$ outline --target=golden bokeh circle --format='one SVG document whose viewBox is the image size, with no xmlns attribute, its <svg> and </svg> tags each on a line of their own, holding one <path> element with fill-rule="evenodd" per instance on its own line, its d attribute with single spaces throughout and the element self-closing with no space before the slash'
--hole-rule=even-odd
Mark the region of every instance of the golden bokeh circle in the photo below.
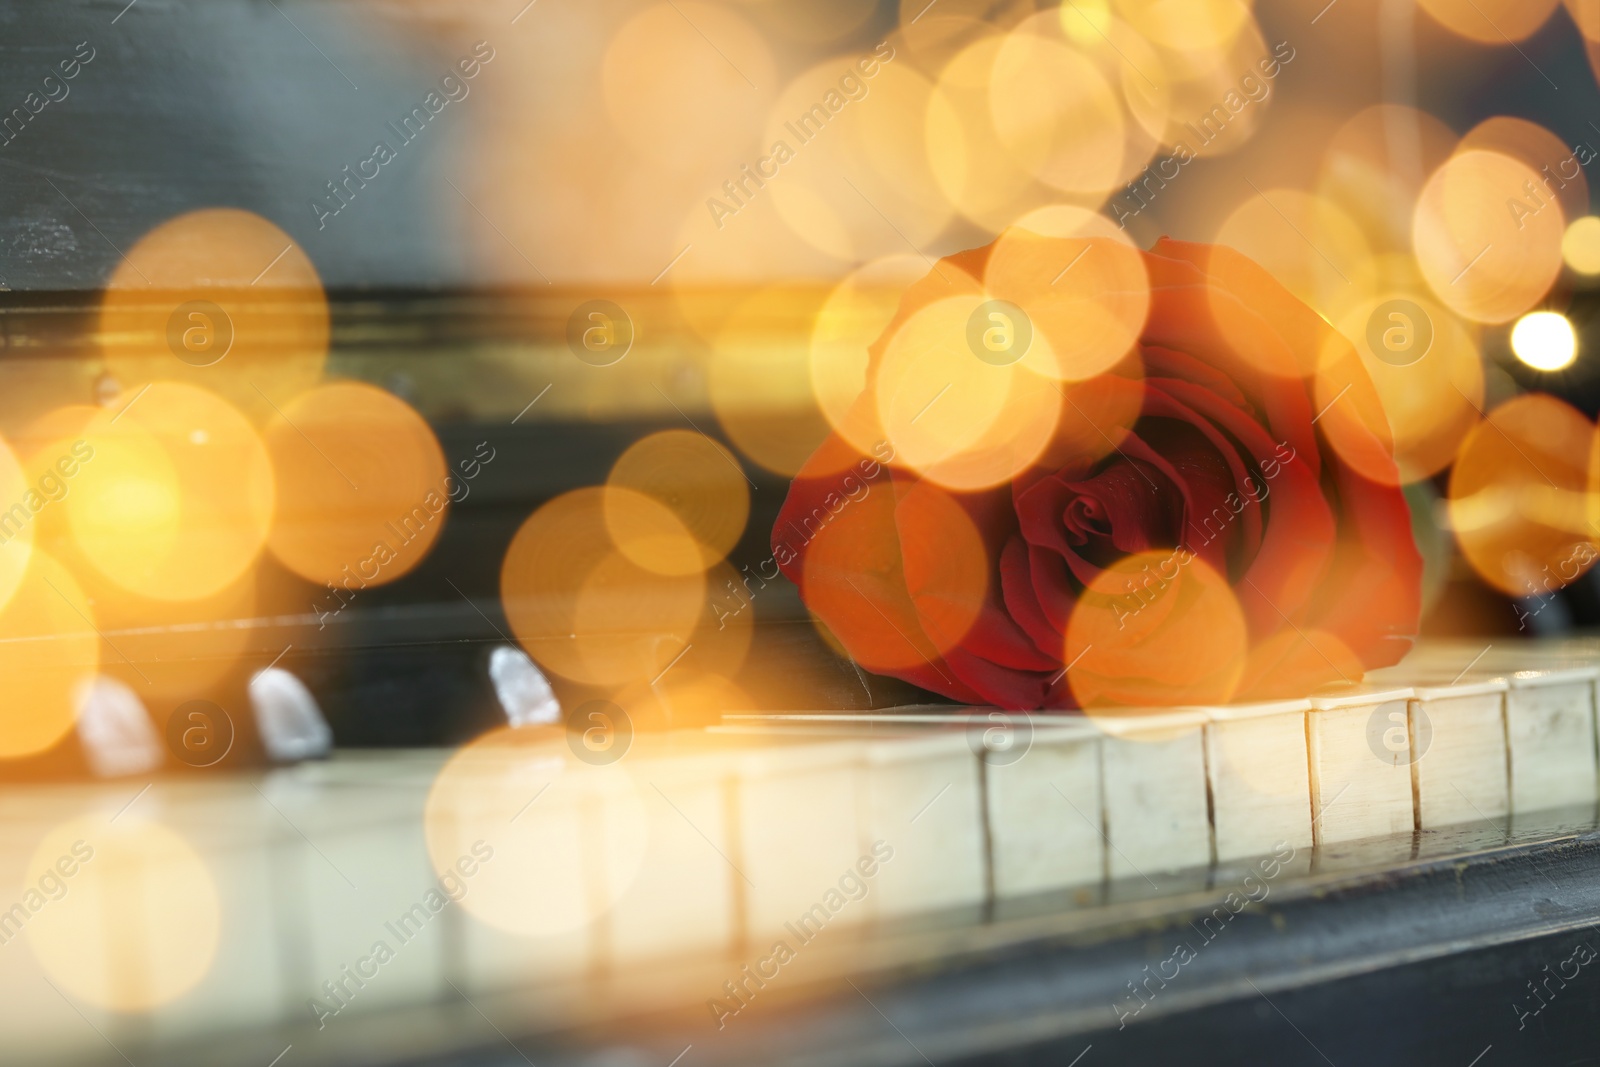
<svg viewBox="0 0 1600 1067">
<path fill-rule="evenodd" d="M 749 483 L 735 456 L 714 440 L 695 431 L 670 429 L 646 436 L 629 447 L 612 466 L 606 485 L 632 493 L 607 495 L 606 521 L 615 544 L 634 562 L 659 574 L 687 573 L 685 565 L 701 571 L 725 557 L 743 535 L 749 512 Z M 620 503 L 642 495 L 669 509 L 691 536 L 698 549 L 696 565 L 683 558 L 680 541 L 659 536 L 647 511 Z"/>
<path fill-rule="evenodd" d="M 99 666 L 100 645 L 94 608 L 70 573 L 46 553 L 35 550 L 24 577 L 0 615 L 0 669 L 8 681 L 0 705 L 0 760 L 35 755 L 52 747 L 71 731 L 76 721 L 76 690 L 80 682 L 95 676 Z"/>
<path fill-rule="evenodd" d="M 320 279 L 309 258 L 283 230 L 252 212 L 230 208 L 209 208 L 183 214 L 156 227 L 128 249 L 106 284 L 99 310 L 98 330 L 107 371 L 122 387 L 125 401 L 147 382 L 169 379 L 213 389 L 257 421 L 271 413 L 271 400 L 288 396 L 317 382 L 327 359 L 330 318 Z"/>
<path fill-rule="evenodd" d="M 439 772 L 429 792 L 424 811 L 424 829 L 431 864 L 442 878 L 450 871 L 466 888 L 458 902 L 470 915 L 496 929 L 525 937 L 548 937 L 584 928 L 600 920 L 631 886 L 642 865 L 648 840 L 648 818 L 636 784 L 619 765 L 593 766 L 573 758 L 562 727 L 542 729 L 497 729 L 460 748 Z M 462 876 L 463 860 L 474 874 Z"/>
<path fill-rule="evenodd" d="M 810 360 L 807 348 L 793 344 L 793 337 L 808 332 L 826 292 L 771 285 L 741 301 L 716 334 L 708 374 L 708 393 L 718 421 L 732 443 L 753 462 L 776 473 L 793 477 L 830 433 L 830 425 L 819 408 L 810 387 Z"/>
<path fill-rule="evenodd" d="M 1451 526 L 1465 559 L 1490 584 L 1513 598 L 1541 597 L 1563 587 L 1587 570 L 1595 558 L 1588 462 L 1595 427 L 1574 407 L 1547 394 L 1524 394 L 1496 406 L 1463 440 L 1450 473 L 1448 506 Z"/>
<path fill-rule="evenodd" d="M 1031 370 L 1023 361 L 996 366 L 979 358 L 967 345 L 968 323 L 984 303 L 980 293 L 937 300 L 917 310 L 902 323 L 885 347 L 874 387 L 878 419 L 895 451 L 896 461 L 951 489 L 977 489 L 1004 483 L 1029 466 L 1050 442 L 1064 403 L 1058 383 Z"/>
<path fill-rule="evenodd" d="M 820 410 L 839 435 L 860 453 L 867 454 L 883 437 L 871 405 L 858 403 L 866 389 L 871 347 L 894 320 L 908 288 L 928 273 L 927 263 L 918 255 L 902 254 L 875 260 L 855 270 L 840 281 L 817 312 L 810 339 L 810 384 Z"/>
<path fill-rule="evenodd" d="M 1561 0 L 1418 0 L 1418 6 L 1445 28 L 1466 39 L 1480 44 L 1498 46 L 1526 39 L 1540 28 L 1559 4 Z"/>
<path fill-rule="evenodd" d="M 1249 640 L 1243 612 L 1225 577 L 1189 550 L 1181 547 L 1130 554 L 1104 569 L 1090 581 L 1072 608 L 1064 643 L 1067 682 L 1079 705 L 1095 715 L 1095 709 L 1114 707 L 1169 707 L 1174 705 L 1227 703 L 1235 694 L 1245 668 Z M 1113 721 L 1124 713 L 1107 712 Z"/>
<path fill-rule="evenodd" d="M 1500 153 L 1473 149 L 1453 155 L 1431 175 L 1418 200 L 1412 227 L 1416 258 L 1430 287 L 1442 303 L 1465 318 L 1487 323 L 1502 323 L 1516 317 L 1542 299 L 1559 273 L 1565 221 L 1560 203 L 1539 193 L 1539 175 L 1525 163 Z"/>
<path fill-rule="evenodd" d="M 705 577 L 697 567 L 690 574 L 664 575 L 639 566 L 614 546 L 607 522 L 607 496 L 618 493 L 631 493 L 640 512 L 648 512 L 659 525 L 659 536 L 678 544 L 683 555 L 699 553 L 692 536 L 668 508 L 629 489 L 587 488 L 564 493 L 543 505 L 522 524 L 507 550 L 501 566 L 501 598 L 507 619 L 523 648 L 541 665 L 575 682 L 613 687 L 657 675 L 685 647 L 705 607 Z"/>
<path fill-rule="evenodd" d="M 440 535 L 458 480 L 450 476 L 433 430 L 415 410 L 389 392 L 361 382 L 337 381 L 316 386 L 283 403 L 262 431 L 277 487 L 277 504 L 267 545 L 286 568 L 316 584 L 336 583 L 357 588 L 391 582 L 418 566 Z"/>
<path fill-rule="evenodd" d="M 194 600 L 214 594 L 240 577 L 257 560 L 269 533 L 275 498 L 271 461 L 258 433 L 236 408 L 211 391 L 180 382 L 163 381 L 150 384 L 129 407 L 97 416 L 87 429 L 85 441 L 94 449 L 94 460 L 84 465 L 65 503 L 75 542 L 84 555 L 103 575 L 125 590 L 156 600 Z"/>
<path fill-rule="evenodd" d="M 132 818 L 111 822 L 102 817 L 72 820 L 47 832 L 29 863 L 29 880 L 36 884 L 54 870 L 63 888 L 62 895 L 41 909 L 25 927 L 32 951 L 49 978 L 68 995 L 101 1009 L 126 1013 L 151 1011 L 175 1000 L 196 987 L 208 974 L 219 947 L 222 909 L 211 868 L 182 835 L 159 823 Z M 59 875 L 68 866 L 75 871 L 69 878 Z"/>
</svg>

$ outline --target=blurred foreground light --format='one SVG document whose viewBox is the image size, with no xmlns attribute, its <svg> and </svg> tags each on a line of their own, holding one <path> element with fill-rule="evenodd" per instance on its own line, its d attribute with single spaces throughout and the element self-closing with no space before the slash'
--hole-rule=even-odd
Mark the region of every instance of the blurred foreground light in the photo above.
<svg viewBox="0 0 1600 1067">
<path fill-rule="evenodd" d="M 1573 221 L 1565 232 L 1562 243 L 1563 256 L 1567 265 L 1573 270 L 1586 275 L 1600 274 L 1600 216 L 1586 215 Z"/>
<path fill-rule="evenodd" d="M 1514 354 L 1525 364 L 1538 370 L 1549 372 L 1565 369 L 1575 361 L 1577 350 L 1577 339 L 1571 323 L 1564 315 L 1554 312 L 1541 311 L 1528 314 L 1518 320 L 1512 331 L 1511 343 Z"/>
<path fill-rule="evenodd" d="M 134 808 L 130 815 L 110 823 L 103 815 L 83 816 L 50 829 L 36 847 L 26 873 L 28 920 L 24 931 L 44 976 L 66 996 L 103 1010 L 127 1014 L 147 1012 L 178 1000 L 199 985 L 209 972 L 217 952 L 222 911 L 215 879 L 207 862 L 184 837 Z"/>
</svg>

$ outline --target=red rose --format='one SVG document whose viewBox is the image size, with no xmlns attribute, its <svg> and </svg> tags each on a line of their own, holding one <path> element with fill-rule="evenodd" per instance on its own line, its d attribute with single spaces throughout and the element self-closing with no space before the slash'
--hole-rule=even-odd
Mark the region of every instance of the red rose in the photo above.
<svg viewBox="0 0 1600 1067">
<path fill-rule="evenodd" d="M 960 701 L 1015 709 L 1208 702 L 1294 694 L 1399 660 L 1419 624 L 1421 567 L 1377 395 L 1353 348 L 1261 268 L 1230 249 L 1164 240 L 1145 253 L 1097 239 L 1054 241 L 1049 264 L 1115 252 L 1143 268 L 1148 280 L 1067 313 L 1017 299 L 1057 348 L 1079 323 L 1093 337 L 1116 336 L 1103 306 L 1133 307 L 1136 344 L 1096 375 L 1047 382 L 1061 402 L 1016 401 L 990 431 L 1026 442 L 1035 424 L 1045 430 L 997 485 L 983 485 L 972 464 L 917 462 L 890 432 L 866 449 L 863 432 L 828 439 L 794 481 L 773 533 L 774 556 L 813 612 L 857 663 Z M 859 423 L 881 427 L 902 399 L 885 391 L 886 353 L 903 325 L 952 291 L 998 296 L 990 258 L 998 244 L 945 259 L 905 295 L 895 320 L 872 347 Z"/>
</svg>

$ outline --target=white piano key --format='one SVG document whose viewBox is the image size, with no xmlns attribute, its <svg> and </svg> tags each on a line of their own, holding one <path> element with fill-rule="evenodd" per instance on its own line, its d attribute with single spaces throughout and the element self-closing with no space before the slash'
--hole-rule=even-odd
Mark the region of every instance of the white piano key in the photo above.
<svg viewBox="0 0 1600 1067">
<path fill-rule="evenodd" d="M 1314 841 L 1318 846 L 1369 837 L 1409 833 L 1416 828 L 1407 729 L 1411 687 L 1356 686 L 1349 690 L 1312 697 L 1307 729 Z M 1373 746 L 1372 736 L 1383 737 L 1388 730 L 1398 730 L 1399 745 L 1394 749 Z"/>
<path fill-rule="evenodd" d="M 1001 899 L 1102 881 L 1104 871 L 1099 744 L 1101 733 L 1090 721 L 1056 722 L 1034 717 L 1030 747 L 1018 758 L 993 753 L 984 767 L 988 811 L 992 873 L 995 895 Z"/>
<path fill-rule="evenodd" d="M 1109 878 L 1148 877 L 1155 872 L 1180 870 L 1209 863 L 1212 854 L 1211 830 L 1207 813 L 1203 729 L 1206 716 L 1197 712 L 1172 711 L 1114 717 L 1099 714 L 1094 719 L 1107 733 L 1101 742 L 1107 870 Z"/>
<path fill-rule="evenodd" d="M 478 865 L 444 931 L 457 941 L 449 957 L 460 965 L 459 984 L 467 992 L 568 986 L 601 968 L 612 941 L 614 907 L 638 874 L 646 848 L 645 810 L 635 784 L 619 767 L 577 760 L 562 729 L 548 728 L 536 735 L 529 728 L 492 734 L 503 742 L 466 750 L 443 771 L 428 810 L 432 862 L 454 864 L 453 854 L 492 853 Z"/>
<path fill-rule="evenodd" d="M 1545 670 L 1517 671 L 1508 676 L 1509 690 L 1506 695 L 1506 734 L 1509 746 L 1511 809 L 1514 813 L 1593 802 L 1596 796 L 1596 770 L 1595 679 L 1600 670 L 1594 667 L 1569 667 Z"/>
<path fill-rule="evenodd" d="M 80 1056 L 84 1061 L 108 1053 L 105 1041 L 86 1025 L 74 1007 L 107 1033 L 120 1038 L 117 1015 L 59 991 L 48 983 L 49 974 L 30 944 L 28 926 L 48 917 L 58 902 L 43 903 L 37 913 L 27 907 L 44 899 L 28 897 L 29 890 L 38 890 L 37 875 L 28 868 L 41 839 L 57 825 L 103 806 L 99 791 L 77 787 L 45 787 L 12 790 L 0 796 L 0 1003 L 5 1004 L 5 1063 L 46 1063 Z M 117 810 L 112 804 L 100 818 L 107 818 Z M 120 792 L 132 792 L 119 785 Z"/>
<path fill-rule="evenodd" d="M 588 977 L 598 961 L 598 946 L 603 942 L 592 925 L 534 936 L 504 929 L 465 909 L 451 917 L 460 946 L 461 975 L 451 979 L 468 995 L 567 985 Z"/>
<path fill-rule="evenodd" d="M 152 1015 L 151 1028 L 153 1038 L 179 1040 L 202 1034 L 304 1021 L 295 1011 L 304 1007 L 292 1000 L 296 988 L 287 978 L 298 932 L 284 925 L 290 913 L 276 897 L 273 865 L 283 862 L 286 849 L 303 850 L 305 844 L 267 809 L 250 785 L 235 778 L 216 781 L 163 783 L 138 803 L 151 805 L 154 814 L 185 838 L 203 861 L 213 883 L 220 911 L 216 954 L 202 983 Z"/>
<path fill-rule="evenodd" d="M 1409 711 L 1409 742 L 1412 748 L 1418 824 L 1423 830 L 1453 824 L 1502 821 L 1510 808 L 1507 769 L 1505 711 L 1506 681 L 1498 678 L 1480 678 L 1442 684 L 1417 683 Z"/>
<path fill-rule="evenodd" d="M 984 833 L 976 758 L 962 728 L 868 742 L 864 750 L 865 783 L 858 857 L 892 851 L 892 859 L 882 861 L 864 899 L 864 913 L 878 919 L 983 902 L 986 891 Z M 842 872 L 835 872 L 829 882 L 837 880 Z"/>
<path fill-rule="evenodd" d="M 640 795 L 648 823 L 648 842 L 639 873 L 617 902 L 611 916 L 606 960 L 615 968 L 643 961 L 729 953 L 741 932 L 736 925 L 738 902 L 743 898 L 745 873 L 736 868 L 730 830 L 737 780 L 726 746 L 700 731 L 682 731 L 662 738 L 642 737 L 619 765 L 629 772 Z"/>
<path fill-rule="evenodd" d="M 1312 837 L 1306 718 L 1311 706 L 1309 700 L 1288 700 L 1205 708 L 1206 765 L 1211 794 L 1216 858 L 1219 862 L 1270 854 L 1282 843 L 1309 851 Z"/>
<path fill-rule="evenodd" d="M 449 992 L 444 983 L 445 930 L 440 913 L 455 906 L 429 859 L 422 822 L 426 789 L 413 784 L 322 782 L 293 770 L 270 774 L 259 789 L 277 817 L 307 848 L 299 859 L 309 950 L 305 987 L 292 995 L 291 1020 L 317 1022 L 312 1000 L 337 1013 L 322 1023 L 331 1027 L 350 1015 L 440 998 Z"/>
<path fill-rule="evenodd" d="M 788 924 L 812 916 L 803 930 L 814 936 L 816 926 L 858 922 L 867 917 L 864 910 L 852 905 L 838 909 L 838 914 L 814 912 L 827 890 L 862 858 L 860 789 L 863 769 L 860 742 L 835 740 L 810 743 L 771 744 L 740 753 L 734 762 L 738 769 L 737 826 L 731 836 L 739 847 L 734 859 L 746 876 L 746 940 L 751 944 L 766 944 Z"/>
</svg>

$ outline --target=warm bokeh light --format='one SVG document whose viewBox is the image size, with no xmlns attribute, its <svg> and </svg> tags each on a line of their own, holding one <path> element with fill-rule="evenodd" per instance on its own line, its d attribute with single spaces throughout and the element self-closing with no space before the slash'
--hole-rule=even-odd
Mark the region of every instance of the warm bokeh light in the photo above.
<svg viewBox="0 0 1600 1067">
<path fill-rule="evenodd" d="M 994 129 L 990 101 L 990 77 L 1006 39 L 989 28 L 952 58 L 942 70 L 924 116 L 929 163 L 941 191 L 958 213 L 991 232 L 999 232 L 1021 213 L 1055 199 L 1015 158 Z"/>
<path fill-rule="evenodd" d="M 719 423 L 737 448 L 756 464 L 786 476 L 794 476 L 829 432 L 829 425 L 817 406 L 809 385 L 810 363 L 806 348 L 789 340 L 806 333 L 826 292 L 772 285 L 741 301 L 716 336 L 708 374 L 708 393 Z"/>
<path fill-rule="evenodd" d="M 683 650 L 703 611 L 706 596 L 705 579 L 697 565 L 687 573 L 666 576 L 637 565 L 613 545 L 607 521 L 607 496 L 632 490 L 591 488 L 572 491 L 547 502 L 523 523 L 506 552 L 501 569 L 501 599 L 509 624 L 526 651 L 543 666 L 579 683 L 614 686 L 657 676 Z M 667 547 L 650 546 L 652 556 L 664 552 L 671 558 L 699 560 L 699 550 L 692 535 L 668 508 L 638 493 L 633 504 L 659 524 L 655 532 Z"/>
<path fill-rule="evenodd" d="M 701 672 L 684 666 L 676 667 L 657 684 L 637 683 L 621 691 L 612 699 L 629 717 L 636 731 L 685 730 L 721 724 L 723 714 L 750 713 L 756 707 L 747 693 L 721 674 Z"/>
<path fill-rule="evenodd" d="M 1536 188 L 1537 196 L 1553 195 L 1561 205 L 1566 218 L 1575 218 L 1589 211 L 1589 189 L 1580 153 L 1547 128 L 1524 119 L 1508 116 L 1495 116 L 1481 122 L 1462 136 L 1456 151 L 1482 150 L 1495 151 L 1520 161 L 1541 176 Z"/>
<path fill-rule="evenodd" d="M 1341 207 L 1324 197 L 1290 188 L 1261 189 L 1244 200 L 1222 224 L 1215 237 L 1216 243 L 1235 248 L 1266 269 L 1298 298 L 1327 317 L 1337 317 L 1372 288 L 1371 248 L 1359 225 Z"/>
<path fill-rule="evenodd" d="M 68 995 L 101 1009 L 123 1013 L 146 1012 L 172 1002 L 195 987 L 206 976 L 218 951 L 222 908 L 210 866 L 180 834 L 158 823 L 131 817 L 112 822 L 103 817 L 77 819 L 50 830 L 39 843 L 29 865 L 28 881 L 35 883 L 64 858 L 74 871 L 62 897 L 39 911 L 25 927 L 29 945 L 43 969 Z"/>
<path fill-rule="evenodd" d="M 1517 358 L 1529 367 L 1546 372 L 1559 371 L 1571 366 L 1577 357 L 1577 337 L 1569 320 L 1559 312 L 1541 311 L 1525 315 L 1517 321 L 1511 332 L 1511 348 Z"/>
<path fill-rule="evenodd" d="M 100 639 L 95 630 L 95 611 L 70 573 L 42 551 L 35 552 L 23 580 L 0 615 L 0 671 L 8 681 L 0 705 L 0 759 L 28 756 L 48 750 L 72 729 L 76 717 L 75 690 L 79 683 L 95 674 L 99 664 Z"/>
<path fill-rule="evenodd" d="M 1244 671 L 1248 640 L 1244 615 L 1226 579 L 1191 551 L 1181 548 L 1131 554 L 1106 567 L 1090 582 L 1073 607 L 1064 644 L 1067 683 L 1080 706 L 1090 711 L 1111 706 L 1162 706 L 1225 703 L 1235 694 Z"/>
<path fill-rule="evenodd" d="M 1415 254 L 1428 284 L 1441 302 L 1466 318 L 1485 323 L 1505 323 L 1542 300 L 1559 273 L 1565 221 L 1560 203 L 1541 191 L 1540 175 L 1526 164 L 1496 151 L 1468 150 L 1452 157 L 1432 174 L 1417 203 L 1413 227 Z"/>
<path fill-rule="evenodd" d="M 985 548 L 971 520 L 938 487 L 923 482 L 902 512 L 891 493 L 878 489 L 849 502 L 827 524 L 814 531 L 806 524 L 810 538 L 801 591 L 813 614 L 830 620 L 836 636 L 857 663 L 870 670 L 893 671 L 921 668 L 935 670 L 934 659 L 961 641 L 976 617 L 988 586 Z"/>
<path fill-rule="evenodd" d="M 799 239 L 838 261 L 855 262 L 929 244 L 947 224 L 952 209 L 938 189 L 928 163 L 920 125 L 904 121 L 907 115 L 921 115 L 933 90 L 931 82 L 903 62 L 882 60 L 893 53 L 884 47 L 873 53 L 832 56 L 798 75 L 781 92 L 768 118 L 753 176 L 736 175 L 734 195 L 719 190 L 722 204 L 737 208 L 740 198 L 770 197 L 779 215 Z"/>
<path fill-rule="evenodd" d="M 1064 400 L 1057 383 L 1030 370 L 1023 361 L 997 365 L 982 358 L 969 346 L 969 324 L 985 304 L 980 294 L 938 300 L 917 310 L 901 324 L 884 350 L 874 389 L 879 419 L 899 461 L 949 488 L 972 489 L 1003 483 L 1030 465 L 1050 441 Z"/>
<path fill-rule="evenodd" d="M 1286 39 L 1269 48 L 1251 10 L 1239 0 L 1206 0 L 1195 5 L 1179 0 L 1151 4 L 1146 0 L 1125 0 L 1118 8 L 1137 29 L 1139 21 L 1134 12 L 1139 8 L 1174 27 L 1189 21 L 1198 32 L 1186 38 L 1169 28 L 1159 49 L 1162 70 L 1144 72 L 1141 79 L 1161 80 L 1172 102 L 1163 142 L 1203 158 L 1225 155 L 1244 147 L 1266 119 L 1276 92 L 1274 82 L 1299 55 L 1294 45 Z"/>
<path fill-rule="evenodd" d="M 1301 698 L 1326 685 L 1358 681 L 1366 670 L 1358 657 L 1337 635 L 1315 628 L 1286 627 L 1250 649 L 1239 695 L 1241 699 Z"/>
<path fill-rule="evenodd" d="M 1570 223 L 1563 237 L 1562 248 L 1564 261 L 1573 270 L 1586 275 L 1600 274 L 1600 216 L 1584 215 Z"/>
<path fill-rule="evenodd" d="M 1375 250 L 1411 254 L 1414 207 L 1428 177 L 1448 158 L 1458 142 L 1454 132 L 1434 115 L 1400 104 L 1378 104 L 1354 113 L 1333 135 L 1324 154 L 1316 190 L 1358 221 Z"/>
<path fill-rule="evenodd" d="M 1038 24 L 1060 33 L 1059 21 L 1047 15 L 1040 23 L 1029 24 L 1006 36 L 995 56 L 990 75 L 989 96 L 990 116 L 996 136 L 1018 166 L 1045 184 L 1064 193 L 1103 196 L 1113 188 L 1123 170 L 1125 119 L 1118 95 L 1097 66 L 1078 51 L 1033 29 Z"/>
<path fill-rule="evenodd" d="M 1466 39 L 1482 44 L 1499 46 L 1527 38 L 1540 28 L 1561 0 L 1418 0 L 1419 6 L 1441 24 Z"/>
<path fill-rule="evenodd" d="M 432 428 L 407 404 L 387 391 L 360 382 L 342 381 L 322 384 L 282 403 L 262 431 L 277 487 L 277 507 L 267 545 L 285 567 L 316 584 L 333 584 L 348 591 L 394 581 L 414 568 L 427 555 L 443 528 L 450 503 L 469 488 L 459 472 L 449 472 Z M 481 460 L 490 450 L 467 462 L 481 469 Z"/>
<path fill-rule="evenodd" d="M 1116 0 L 1116 9 L 1134 28 L 1153 43 L 1170 50 L 1182 52 L 1209 52 L 1227 48 L 1253 20 L 1249 4 L 1235 0 Z"/>
<path fill-rule="evenodd" d="M 1137 341 L 1150 309 L 1150 283 L 1142 255 L 1108 220 L 1081 209 L 1062 206 L 1035 211 L 1000 236 L 990 254 L 983 281 L 987 296 L 1014 304 L 1029 318 L 1034 342 L 1018 364 L 1042 376 L 1065 381 L 1083 381 L 1104 373 L 1120 362 Z"/>
<path fill-rule="evenodd" d="M 1449 487 L 1449 521 L 1465 558 L 1485 580 L 1511 597 L 1545 596 L 1577 579 L 1595 560 L 1590 515 L 1588 463 L 1594 427 L 1577 409 L 1549 395 L 1527 394 L 1496 407 L 1463 441 L 1451 472 Z"/>
<path fill-rule="evenodd" d="M 546 937 L 586 927 L 603 917 L 636 879 L 646 852 L 648 819 L 636 785 L 621 766 L 591 766 L 574 758 L 563 729 L 496 729 L 458 750 L 440 771 L 430 789 L 423 817 L 432 868 L 442 877 L 465 861 L 475 872 L 460 905 L 476 919 L 506 933 Z"/>
<path fill-rule="evenodd" d="M 610 485 L 603 493 L 604 521 L 611 542 L 627 562 L 655 574 L 667 576 L 699 575 L 707 568 L 707 553 L 674 508 L 655 497 L 631 489 Z"/>
<path fill-rule="evenodd" d="M 24 578 L 35 543 L 37 517 L 70 490 L 66 471 L 77 471 L 82 456 L 82 446 L 74 456 L 71 443 L 61 454 L 51 454 L 41 462 L 25 454 L 21 459 L 4 440 L 0 440 L 0 609 L 8 602 Z"/>
<path fill-rule="evenodd" d="M 927 263 L 920 256 L 904 254 L 873 261 L 850 273 L 837 285 L 817 313 L 810 340 L 811 386 L 819 408 L 832 426 L 856 450 L 866 455 L 883 436 L 872 405 L 858 403 L 867 385 L 868 351 L 894 319 L 907 288 L 929 273 Z"/>
<path fill-rule="evenodd" d="M 289 397 L 319 380 L 328 354 L 328 310 L 318 274 L 305 252 L 277 226 L 250 212 L 229 208 L 210 208 L 181 215 L 153 229 L 130 248 L 114 270 L 103 294 L 98 321 L 107 371 L 122 388 L 124 403 L 149 381 L 168 379 L 211 388 L 259 422 L 271 413 L 271 402 Z"/>
<path fill-rule="evenodd" d="M 1317 405 L 1345 403 L 1349 395 L 1339 395 L 1349 383 L 1348 366 L 1340 361 L 1346 343 L 1354 346 L 1377 393 L 1392 441 L 1400 482 L 1409 483 L 1434 475 L 1450 464 L 1463 437 L 1479 420 L 1484 394 L 1484 373 L 1478 345 L 1465 323 L 1417 289 L 1385 289 L 1354 307 L 1336 323 L 1342 337 L 1328 339 L 1316 387 Z M 1344 418 L 1324 418 L 1330 445 L 1358 463 L 1369 453 L 1357 448 L 1346 449 L 1342 432 L 1350 425 Z M 1370 476 L 1385 482 L 1387 465 L 1378 459 Z"/>
<path fill-rule="evenodd" d="M 206 389 L 177 382 L 149 384 L 131 405 L 95 417 L 84 438 L 94 450 L 94 460 L 83 466 L 65 503 L 75 541 L 85 557 L 118 587 L 157 600 L 191 600 L 210 596 L 237 579 L 255 561 L 265 544 L 275 504 L 271 461 L 257 432 L 236 408 Z"/>
<path fill-rule="evenodd" d="M 691 0 L 676 3 L 656 3 L 642 9 L 617 30 L 607 44 L 601 70 L 604 104 L 611 123 L 632 149 L 661 165 L 692 165 L 707 154 L 724 152 L 730 130 L 742 130 L 754 135 L 776 86 L 775 63 L 764 37 L 741 14 L 725 6 Z"/>
<path fill-rule="evenodd" d="M 749 511 L 749 484 L 735 457 L 713 439 L 689 430 L 666 430 L 644 437 L 629 447 L 613 465 L 606 484 L 612 488 L 632 491 L 624 494 L 608 494 L 606 520 L 613 541 L 634 563 L 662 574 L 685 573 L 684 567 L 702 570 L 726 556 L 743 534 Z M 699 550 L 697 563 L 682 558 L 677 544 L 663 541 L 656 533 L 648 510 L 621 504 L 641 495 L 666 507 L 692 536 Z"/>
</svg>

